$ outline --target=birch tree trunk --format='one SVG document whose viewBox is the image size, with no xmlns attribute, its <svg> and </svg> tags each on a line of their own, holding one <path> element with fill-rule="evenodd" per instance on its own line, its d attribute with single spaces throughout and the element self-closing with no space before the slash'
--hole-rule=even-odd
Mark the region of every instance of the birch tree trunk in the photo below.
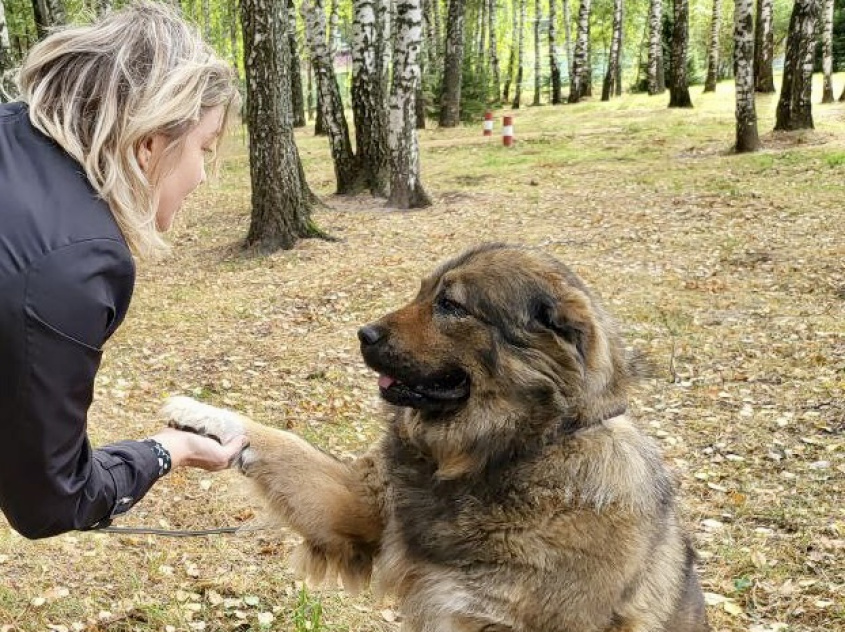
<svg viewBox="0 0 845 632">
<path fill-rule="evenodd" d="M 622 54 L 624 51 L 624 31 L 625 9 L 624 3 L 623 1 L 620 11 L 620 19 L 619 42 L 618 46 L 619 52 L 616 67 L 616 71 L 615 92 L 616 96 L 622 96 Z"/>
<path fill-rule="evenodd" d="M 331 0 L 330 5 L 328 29 L 328 40 L 329 52 L 333 60 L 338 51 L 339 39 L 339 29 L 338 0 Z"/>
<path fill-rule="evenodd" d="M 721 0 L 713 0 L 712 9 L 710 36 L 707 59 L 707 72 L 704 89 L 704 92 L 715 92 L 718 79 L 719 49 L 719 36 L 721 25 Z M 735 12 L 739 10 L 739 4 L 745 0 L 736 0 Z M 736 38 L 736 30 L 735 33 L 735 44 L 739 42 Z M 735 53 L 734 57 L 735 63 L 737 58 Z M 753 38 L 752 40 L 752 51 L 753 49 Z M 753 76 L 753 65 L 752 67 L 752 78 Z"/>
<path fill-rule="evenodd" d="M 381 86 L 381 92 L 383 99 L 382 110 L 387 113 L 389 106 L 390 84 L 390 72 L 393 51 L 392 42 L 392 29 L 394 0 L 375 0 L 376 12 L 376 50 L 380 52 L 376 59 L 377 70 Z"/>
<path fill-rule="evenodd" d="M 788 33 L 781 91 L 776 111 L 776 119 L 775 130 L 789 130 L 810 129 L 814 127 L 812 115 L 811 100 L 813 62 L 816 32 L 820 4 L 820 0 L 795 0 L 791 16 Z"/>
<path fill-rule="evenodd" d="M 674 21 L 672 41 L 672 72 L 670 90 L 670 100 L 669 107 L 692 107 L 688 86 L 687 69 L 687 53 L 689 42 L 689 7 L 688 0 L 674 0 Z"/>
<path fill-rule="evenodd" d="M 13 60 L 9 32 L 5 16 L 5 4 L 4 0 L 0 0 L 0 103 L 11 101 L 15 97 L 12 78 L 13 72 Z"/>
<path fill-rule="evenodd" d="M 356 144 L 356 154 L 360 165 L 361 173 L 367 187 L 373 195 L 384 197 L 387 193 L 389 184 L 389 156 L 387 122 L 387 114 L 383 106 L 385 100 L 378 61 L 381 55 L 374 45 L 377 40 L 377 17 L 375 0 L 354 0 L 352 59 L 353 65 L 352 90 L 352 106 L 354 117 Z"/>
<path fill-rule="evenodd" d="M 230 53 L 230 59 L 233 69 L 240 80 L 240 73 L 238 61 L 239 57 L 238 30 L 238 0 L 227 0 L 226 7 L 228 18 Z"/>
<path fill-rule="evenodd" d="M 302 83 L 300 57 L 298 48 L 296 35 L 297 27 L 295 9 L 293 0 L 287 0 L 288 18 L 288 36 L 291 65 L 291 96 L 293 116 L 293 126 L 296 128 L 303 127 L 306 125 Z"/>
<path fill-rule="evenodd" d="M 252 197 L 251 206 L 251 221 L 245 244 L 265 252 L 292 248 L 299 238 L 320 235 L 311 220 L 311 194 L 304 180 L 300 159 L 294 140 L 291 115 L 288 47 L 285 3 L 270 0 L 243 0 L 241 5 L 246 79 L 246 120 L 249 132 L 250 172 Z"/>
<path fill-rule="evenodd" d="M 833 54 L 833 30 L 834 0 L 823 0 L 822 9 L 822 56 L 823 78 L 823 88 L 822 103 L 830 103 L 834 102 L 832 82 Z"/>
<path fill-rule="evenodd" d="M 464 41 L 464 18 L 465 0 L 449 0 L 448 18 L 446 28 L 446 47 L 444 59 L 444 69 L 439 122 L 440 127 L 456 127 L 460 121 L 460 111 L 462 84 L 462 72 Z"/>
<path fill-rule="evenodd" d="M 540 23 L 542 16 L 541 0 L 535 0 L 535 10 L 533 34 L 534 36 L 534 85 L 533 106 L 539 106 L 541 99 L 541 56 L 540 33 Z"/>
<path fill-rule="evenodd" d="M 591 0 L 581 0 L 579 11 L 572 72 L 573 80 L 570 86 L 570 92 L 568 98 L 568 103 L 577 103 L 584 95 L 586 90 L 585 83 L 585 70 L 588 65 L 589 41 L 589 25 L 591 6 Z"/>
<path fill-rule="evenodd" d="M 620 64 L 620 59 L 622 28 L 623 0 L 614 0 L 614 11 L 611 44 L 607 68 L 602 90 L 601 101 L 609 101 L 614 91 L 617 80 L 617 74 Z"/>
<path fill-rule="evenodd" d="M 735 151 L 741 153 L 757 151 L 760 147 L 757 125 L 753 68 L 754 68 L 754 47 L 753 0 L 736 0 L 734 16 L 734 66 L 736 97 L 736 138 Z"/>
<path fill-rule="evenodd" d="M 549 28 L 548 32 L 550 77 L 552 94 L 551 99 L 552 104 L 556 105 L 561 103 L 561 82 L 560 71 L 557 58 L 557 44 L 556 39 L 557 35 L 556 24 L 557 20 L 556 5 L 556 0 L 549 0 Z"/>
<path fill-rule="evenodd" d="M 494 88 L 494 102 L 499 104 L 501 97 L 501 82 L 498 51 L 497 35 L 496 31 L 497 25 L 497 7 L 496 0 L 489 0 L 488 14 L 489 18 L 489 54 L 492 77 L 492 81 Z"/>
<path fill-rule="evenodd" d="M 773 74 L 773 50 L 774 46 L 773 31 L 773 0 L 757 0 L 755 36 L 755 62 L 754 66 L 755 90 L 762 93 L 775 93 Z"/>
<path fill-rule="evenodd" d="M 650 0 L 648 20 L 649 26 L 649 38 L 647 68 L 648 95 L 662 94 L 665 90 L 665 82 L 663 69 L 664 65 L 663 58 L 662 33 L 663 0 Z"/>
<path fill-rule="evenodd" d="M 98 16 L 103 16 L 112 9 L 113 4 L 111 0 L 96 0 L 96 12 Z"/>
<path fill-rule="evenodd" d="M 432 202 L 423 188 L 420 178 L 420 162 L 418 141 L 415 126 L 415 95 L 421 79 L 419 60 L 422 37 L 422 13 L 420 0 L 397 0 L 394 32 L 393 77 L 390 99 L 389 132 L 391 178 L 390 193 L 387 203 L 389 207 L 405 209 L 429 206 Z"/>
<path fill-rule="evenodd" d="M 203 37 L 206 42 L 211 42 L 212 35 L 211 18 L 210 0 L 202 0 L 201 6 L 203 30 Z"/>
<path fill-rule="evenodd" d="M 572 27 L 572 21 L 569 0 L 563 0 L 563 9 L 564 31 L 566 49 L 567 71 L 567 75 L 570 87 L 574 84 L 574 78 L 573 71 L 574 65 L 573 56 Z"/>
<path fill-rule="evenodd" d="M 66 24 L 66 13 L 63 0 L 32 0 L 33 14 L 36 26 L 37 34 L 39 39 L 43 39 L 48 33 L 51 28 Z"/>
<path fill-rule="evenodd" d="M 527 0 L 520 0 L 519 24 L 517 36 L 517 50 L 516 73 L 514 91 L 514 97 L 512 104 L 512 109 L 519 109 L 521 102 L 521 95 L 523 79 L 524 55 L 524 31 L 527 9 Z"/>
<path fill-rule="evenodd" d="M 515 75 L 518 52 L 519 4 L 520 0 L 512 0 L 512 30 L 511 43 L 508 63 L 507 74 L 505 81 L 503 92 L 503 101 L 508 102 L 509 100 L 511 83 Z"/>
<path fill-rule="evenodd" d="M 325 13 L 321 0 L 302 0 L 300 9 L 305 23 L 305 30 L 315 75 L 324 125 L 329 138 L 337 185 L 336 193 L 341 194 L 355 193 L 359 188 L 359 174 L 349 135 L 347 123 L 344 114 L 343 105 L 332 61 L 326 44 Z"/>
</svg>

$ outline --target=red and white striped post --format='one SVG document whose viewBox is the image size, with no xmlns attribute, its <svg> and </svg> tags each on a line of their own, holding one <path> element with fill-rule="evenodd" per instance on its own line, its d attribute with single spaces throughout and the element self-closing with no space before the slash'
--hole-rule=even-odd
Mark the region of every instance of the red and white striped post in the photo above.
<svg viewBox="0 0 845 632">
<path fill-rule="evenodd" d="M 503 137 L 503 145 L 507 147 L 512 146 L 514 138 L 513 116 L 503 116 L 503 127 L 502 131 Z"/>
<path fill-rule="evenodd" d="M 493 130 L 493 116 L 492 112 L 488 111 L 484 113 L 483 132 L 483 136 L 492 136 Z"/>
</svg>

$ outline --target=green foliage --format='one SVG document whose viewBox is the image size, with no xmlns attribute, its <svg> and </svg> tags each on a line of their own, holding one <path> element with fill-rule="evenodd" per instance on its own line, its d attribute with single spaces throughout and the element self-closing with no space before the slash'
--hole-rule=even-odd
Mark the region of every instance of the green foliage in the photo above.
<svg viewBox="0 0 845 632">
<path fill-rule="evenodd" d="M 293 614 L 294 632 L 319 632 L 324 629 L 322 622 L 322 604 L 319 598 L 314 596 L 309 593 L 304 583 L 297 594 L 297 601 Z"/>
</svg>

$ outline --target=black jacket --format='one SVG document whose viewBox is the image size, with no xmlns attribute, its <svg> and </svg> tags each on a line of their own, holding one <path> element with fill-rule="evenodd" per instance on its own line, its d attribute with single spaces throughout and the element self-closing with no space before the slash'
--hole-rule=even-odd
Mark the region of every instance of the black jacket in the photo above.
<svg viewBox="0 0 845 632">
<path fill-rule="evenodd" d="M 26 537 L 35 538 L 107 524 L 112 516 L 127 510 L 146 493 L 159 475 L 158 462 L 149 444 L 129 440 L 92 451 L 86 432 L 86 420 L 104 344 L 124 319 L 132 295 L 135 271 L 132 256 L 107 204 L 96 196 L 80 165 L 51 140 L 32 127 L 24 104 L 0 104 L 0 507 L 12 526 Z"/>
</svg>

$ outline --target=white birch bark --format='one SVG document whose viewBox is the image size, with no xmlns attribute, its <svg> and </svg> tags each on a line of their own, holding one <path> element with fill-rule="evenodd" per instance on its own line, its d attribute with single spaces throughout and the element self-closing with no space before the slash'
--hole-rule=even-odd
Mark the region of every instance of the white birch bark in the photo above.
<svg viewBox="0 0 845 632">
<path fill-rule="evenodd" d="M 649 37 L 647 71 L 648 95 L 655 95 L 665 92 L 665 83 L 663 70 L 662 25 L 663 4 L 662 0 L 651 0 L 649 7 Z"/>
<path fill-rule="evenodd" d="M 620 63 L 622 32 L 623 6 L 623 0 L 614 0 L 614 7 L 612 35 L 608 64 L 602 90 L 601 101 L 608 101 L 615 91 L 616 84 L 618 80 L 618 71 Z"/>
<path fill-rule="evenodd" d="M 585 86 L 585 70 L 588 66 L 589 32 L 589 23 L 591 7 L 591 0 L 581 0 L 580 4 L 576 34 L 576 38 L 573 65 L 573 80 L 570 86 L 570 90 L 568 98 L 568 103 L 577 103 L 584 96 Z"/>
<path fill-rule="evenodd" d="M 823 78 L 823 86 L 822 103 L 832 103 L 834 99 L 832 83 L 833 55 L 833 32 L 834 0 L 823 0 L 822 11 L 822 56 Z"/>
<path fill-rule="evenodd" d="M 415 123 L 415 99 L 421 76 L 419 61 L 422 39 L 422 12 L 420 0 L 397 0 L 396 7 L 393 61 L 393 77 L 390 98 L 389 123 L 389 137 L 391 176 L 390 194 L 387 205 L 394 208 L 408 209 L 429 206 L 432 202 L 421 185 L 419 149 Z"/>
<path fill-rule="evenodd" d="M 704 89 L 704 92 L 715 92 L 718 78 L 719 50 L 719 36 L 721 25 L 721 0 L 713 0 L 711 21 L 710 38 L 708 47 L 707 68 L 707 72 Z M 738 5 L 742 0 L 736 0 L 735 11 L 739 9 Z M 752 52 L 753 50 L 753 37 L 752 39 Z"/>
<path fill-rule="evenodd" d="M 492 74 L 492 81 L 494 88 L 494 101 L 499 102 L 501 94 L 501 82 L 496 27 L 497 29 L 497 5 L 496 0 L 489 0 L 488 12 L 489 20 L 489 55 Z"/>
<path fill-rule="evenodd" d="M 753 0 L 736 0 L 734 18 L 734 63 L 736 98 L 736 138 L 735 151 L 742 153 L 755 151 L 760 148 L 755 101 L 754 70 L 754 45 Z"/>
</svg>

